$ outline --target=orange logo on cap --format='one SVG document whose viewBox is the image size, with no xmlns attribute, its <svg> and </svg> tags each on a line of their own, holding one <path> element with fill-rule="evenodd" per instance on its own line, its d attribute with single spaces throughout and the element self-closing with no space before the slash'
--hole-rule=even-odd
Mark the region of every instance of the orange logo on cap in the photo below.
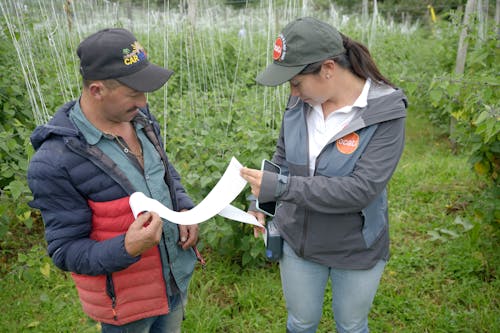
<svg viewBox="0 0 500 333">
<path fill-rule="evenodd" d="M 336 146 L 339 151 L 344 154 L 350 154 L 354 152 L 357 148 L 359 144 L 359 135 L 353 132 L 341 138 L 336 141 Z"/>
<path fill-rule="evenodd" d="M 283 61 L 285 57 L 287 48 L 286 43 L 286 39 L 281 33 L 277 38 L 274 45 L 273 54 L 273 59 L 276 61 Z"/>
<path fill-rule="evenodd" d="M 281 57 L 283 49 L 283 40 L 280 38 L 282 37 L 278 37 L 275 42 L 274 46 L 273 57 L 274 60 L 279 60 Z"/>
</svg>

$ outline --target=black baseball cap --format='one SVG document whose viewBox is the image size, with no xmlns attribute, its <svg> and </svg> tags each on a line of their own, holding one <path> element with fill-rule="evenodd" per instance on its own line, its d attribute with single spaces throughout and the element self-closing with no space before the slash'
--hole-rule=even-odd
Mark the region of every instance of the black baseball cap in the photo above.
<svg viewBox="0 0 500 333">
<path fill-rule="evenodd" d="M 137 91 L 144 92 L 152 92 L 162 87 L 167 81 L 173 73 L 173 71 L 153 64 L 148 61 L 146 52 L 131 32 L 125 29 L 119 28 L 107 28 L 99 31 L 91 35 L 82 41 L 77 50 L 77 54 L 80 59 L 80 71 L 83 78 L 87 80 L 99 80 L 114 79 L 127 86 Z"/>
<path fill-rule="evenodd" d="M 273 62 L 262 72 L 256 77 L 256 81 L 260 84 L 267 86 L 276 86 L 285 83 L 301 72 L 307 65 L 333 57 L 345 52 L 342 37 L 337 29 L 330 25 L 317 19 L 310 17 L 304 17 L 295 20 L 289 23 L 278 36 L 274 44 L 273 55 Z"/>
</svg>

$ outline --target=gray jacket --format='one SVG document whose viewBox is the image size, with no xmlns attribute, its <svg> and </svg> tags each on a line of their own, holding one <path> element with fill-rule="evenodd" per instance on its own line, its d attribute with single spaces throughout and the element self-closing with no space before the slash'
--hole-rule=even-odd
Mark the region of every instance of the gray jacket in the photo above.
<svg viewBox="0 0 500 333">
<path fill-rule="evenodd" d="M 398 163 L 404 147 L 405 123 L 407 100 L 402 91 L 372 83 L 368 96 L 368 103 L 349 124 L 346 128 L 333 137 L 320 153 L 316 161 L 314 176 L 309 176 L 308 141 L 306 115 L 310 106 L 296 97 L 291 97 L 283 117 L 280 135 L 272 161 L 281 166 L 283 173 L 280 177 L 268 172 L 264 173 L 259 199 L 260 202 L 279 201 L 274 219 L 282 236 L 300 257 L 332 267 L 346 269 L 369 269 L 380 259 L 388 260 L 389 254 L 389 242 L 387 192 L 386 187 Z"/>
</svg>

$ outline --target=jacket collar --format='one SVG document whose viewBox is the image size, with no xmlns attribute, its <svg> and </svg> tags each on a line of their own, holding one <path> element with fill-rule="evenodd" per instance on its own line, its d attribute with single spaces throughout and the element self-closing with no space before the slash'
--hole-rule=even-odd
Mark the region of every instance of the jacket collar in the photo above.
<svg viewBox="0 0 500 333">
<path fill-rule="evenodd" d="M 50 121 L 46 124 L 37 126 L 30 137 L 31 142 L 35 150 L 36 150 L 48 139 L 53 136 L 70 137 L 77 137 L 81 135 L 81 133 L 69 117 L 69 113 L 78 102 L 77 100 L 73 100 L 68 102 L 58 109 Z M 141 109 L 139 114 L 134 120 L 142 124 L 147 123 L 150 116 L 147 106 L 146 109 Z"/>
</svg>

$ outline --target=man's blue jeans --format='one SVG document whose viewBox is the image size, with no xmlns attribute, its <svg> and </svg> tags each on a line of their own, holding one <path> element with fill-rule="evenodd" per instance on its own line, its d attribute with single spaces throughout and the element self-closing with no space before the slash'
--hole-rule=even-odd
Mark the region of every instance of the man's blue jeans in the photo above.
<svg viewBox="0 0 500 333">
<path fill-rule="evenodd" d="M 338 333 L 363 333 L 368 332 L 368 314 L 382 275 L 386 262 L 382 260 L 369 270 L 353 270 L 335 269 L 303 259 L 297 256 L 285 241 L 283 247 L 283 255 L 279 262 L 281 275 L 282 285 L 288 311 L 287 332 L 294 333 L 311 333 L 316 332 L 322 313 L 325 288 L 330 277 L 332 285 L 332 307 Z"/>
<path fill-rule="evenodd" d="M 159 316 L 142 319 L 122 326 L 118 326 L 101 323 L 101 333 L 181 333 L 181 325 L 183 320 L 184 310 L 183 312 L 184 305 L 179 294 L 169 298 L 169 303 L 171 307 L 171 311 L 166 315 Z"/>
</svg>

